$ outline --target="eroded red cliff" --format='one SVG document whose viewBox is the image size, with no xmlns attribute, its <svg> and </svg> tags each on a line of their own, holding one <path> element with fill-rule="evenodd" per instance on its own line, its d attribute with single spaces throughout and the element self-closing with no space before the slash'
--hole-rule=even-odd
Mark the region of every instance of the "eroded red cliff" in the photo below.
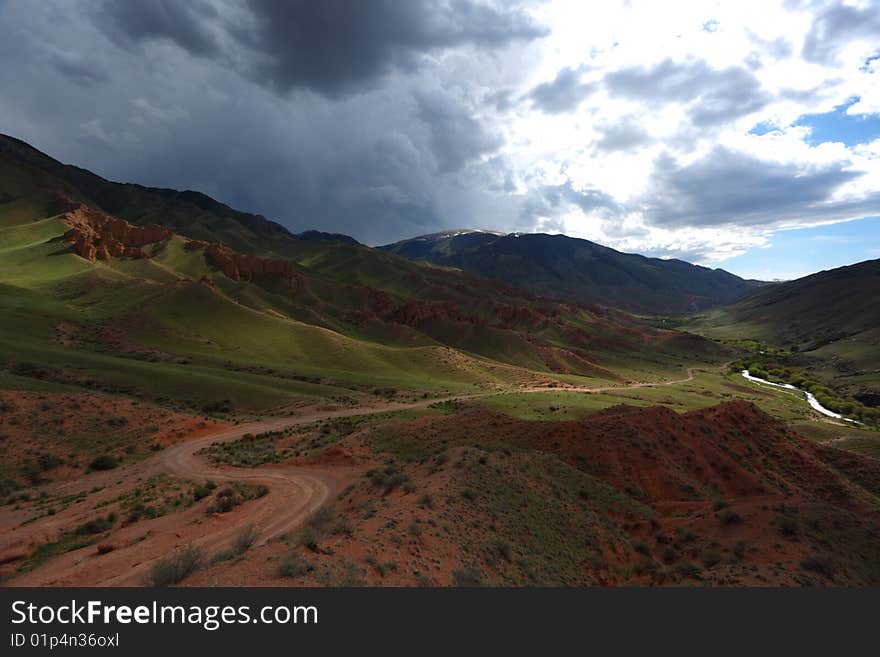
<svg viewBox="0 0 880 657">
<path fill-rule="evenodd" d="M 272 259 L 265 259 L 257 256 L 241 254 L 219 243 L 211 243 L 199 240 L 191 240 L 184 245 L 187 250 L 203 250 L 208 260 L 230 278 L 237 281 L 241 280 L 250 281 L 259 276 L 277 277 L 287 280 L 292 286 L 299 277 L 291 261 Z"/>
<path fill-rule="evenodd" d="M 157 225 L 135 226 L 124 220 L 116 218 L 84 204 L 68 202 L 64 218 L 70 227 L 63 237 L 71 244 L 72 251 L 89 261 L 104 260 L 114 257 L 142 258 L 148 255 L 142 250 L 145 245 L 166 241 L 172 237 L 172 232 L 166 228 Z"/>
</svg>

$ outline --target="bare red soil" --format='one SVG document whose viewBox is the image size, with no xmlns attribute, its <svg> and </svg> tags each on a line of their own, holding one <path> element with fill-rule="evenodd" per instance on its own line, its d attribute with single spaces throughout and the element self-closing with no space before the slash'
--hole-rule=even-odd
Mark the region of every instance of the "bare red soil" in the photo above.
<svg viewBox="0 0 880 657">
<path fill-rule="evenodd" d="M 248 559 L 203 570 L 187 582 L 192 584 L 327 585 L 465 585 L 469 584 L 658 585 L 859 585 L 880 583 L 880 462 L 807 441 L 745 401 L 739 401 L 680 415 L 663 408 L 615 407 L 574 422 L 528 422 L 481 409 L 357 430 L 323 452 L 330 463 L 338 459 L 369 474 L 342 492 L 326 525 L 284 535 L 257 548 Z"/>
<path fill-rule="evenodd" d="M 512 585 L 859 585 L 880 583 L 880 461 L 810 443 L 748 402 L 738 401 L 680 415 L 665 408 L 614 407 L 577 421 L 522 421 L 486 409 L 466 408 L 401 422 L 376 417 L 328 425 L 326 421 L 369 411 L 354 409 L 310 413 L 206 433 L 202 438 L 188 439 L 124 470 L 91 474 L 76 481 L 78 489 L 91 487 L 88 504 L 68 503 L 57 513 L 29 524 L 34 513 L 66 499 L 59 488 L 48 501 L 5 514 L 4 572 L 10 575 L 31 562 L 43 542 L 71 536 L 77 525 L 116 508 L 122 518 L 133 489 L 167 475 L 163 500 L 182 500 L 207 479 L 265 485 L 269 493 L 224 515 L 207 514 L 208 502 L 190 502 L 155 519 L 127 524 L 116 519 L 96 543 L 60 555 L 11 580 L 20 584 L 141 584 L 155 561 L 190 543 L 201 547 L 206 561 L 184 584 L 319 585 L 459 585 L 492 583 Z M 273 447 L 282 458 L 250 469 L 210 462 L 202 449 L 217 441 L 238 440 L 245 432 L 282 431 Z M 258 537 L 242 555 L 220 557 L 249 523 L 254 523 Z"/>
</svg>

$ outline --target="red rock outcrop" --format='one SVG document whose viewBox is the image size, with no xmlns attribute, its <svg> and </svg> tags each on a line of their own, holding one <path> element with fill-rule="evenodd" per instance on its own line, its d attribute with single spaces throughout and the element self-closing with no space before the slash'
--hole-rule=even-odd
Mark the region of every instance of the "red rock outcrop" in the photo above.
<svg viewBox="0 0 880 657">
<path fill-rule="evenodd" d="M 210 262 L 224 273 L 228 277 L 234 280 L 252 281 L 255 277 L 264 276 L 281 278 L 287 280 L 293 288 L 299 276 L 291 262 L 285 260 L 265 259 L 257 256 L 241 254 L 219 243 L 211 243 L 199 240 L 191 240 L 185 244 L 185 250 L 203 250 Z"/>
<path fill-rule="evenodd" d="M 141 248 L 148 244 L 166 241 L 172 237 L 172 232 L 166 228 L 157 225 L 135 226 L 124 220 L 113 217 L 87 205 L 68 202 L 64 218 L 71 228 L 63 236 L 71 245 L 73 251 L 88 261 L 104 260 L 114 257 L 143 258 L 148 256 Z"/>
</svg>

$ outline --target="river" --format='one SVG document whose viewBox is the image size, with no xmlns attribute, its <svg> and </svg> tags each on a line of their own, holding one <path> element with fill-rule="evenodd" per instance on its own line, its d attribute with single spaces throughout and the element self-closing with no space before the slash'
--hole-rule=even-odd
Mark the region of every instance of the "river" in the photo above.
<svg viewBox="0 0 880 657">
<path fill-rule="evenodd" d="M 750 375 L 749 370 L 745 369 L 741 373 L 743 377 L 750 381 L 767 385 L 783 389 L 796 391 L 805 394 L 808 403 L 813 409 L 826 416 L 852 423 L 861 425 L 862 423 L 856 420 L 845 417 L 826 408 L 821 405 L 813 394 L 808 391 L 802 390 L 790 384 L 777 384 L 761 378 Z"/>
</svg>

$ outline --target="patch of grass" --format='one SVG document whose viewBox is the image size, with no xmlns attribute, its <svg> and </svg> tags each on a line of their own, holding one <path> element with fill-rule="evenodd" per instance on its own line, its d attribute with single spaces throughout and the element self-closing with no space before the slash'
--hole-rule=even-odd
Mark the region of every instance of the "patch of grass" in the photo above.
<svg viewBox="0 0 880 657">
<path fill-rule="evenodd" d="M 712 568 L 720 563 L 722 559 L 721 555 L 718 551 L 713 549 L 709 549 L 704 552 L 701 558 L 701 560 L 705 568 Z"/>
<path fill-rule="evenodd" d="M 216 484 L 212 481 L 209 480 L 202 484 L 195 486 L 192 491 L 193 498 L 197 501 L 209 496 L 216 488 Z"/>
<path fill-rule="evenodd" d="M 690 562 L 682 562 L 675 567 L 675 572 L 681 577 L 685 579 L 693 579 L 698 580 L 702 579 L 702 571 L 698 566 Z"/>
<path fill-rule="evenodd" d="M 381 469 L 373 469 L 367 472 L 365 476 L 376 486 L 384 489 L 385 493 L 389 493 L 396 488 L 410 482 L 410 477 L 396 465 L 392 463 Z"/>
<path fill-rule="evenodd" d="M 86 522 L 78 526 L 74 531 L 75 534 L 80 535 L 87 535 L 100 534 L 111 530 L 116 519 L 115 513 L 112 513 L 103 518 L 97 518 Z"/>
<path fill-rule="evenodd" d="M 87 534 L 78 534 L 74 532 L 70 532 L 62 535 L 59 539 L 38 546 L 18 568 L 18 572 L 27 572 L 37 567 L 49 559 L 56 556 L 94 544 L 98 539 L 97 535 Z"/>
<path fill-rule="evenodd" d="M 267 432 L 256 435 L 249 433 L 244 434 L 241 438 L 233 441 L 213 443 L 203 451 L 211 462 L 223 463 L 240 467 L 254 467 L 268 463 L 280 463 L 283 457 L 276 451 L 275 444 L 278 439 L 283 436 L 283 432 Z"/>
<path fill-rule="evenodd" d="M 268 488 L 263 485 L 252 485 L 239 482 L 233 482 L 220 489 L 216 494 L 213 503 L 206 509 L 207 513 L 226 513 L 240 505 L 250 500 L 256 499 L 265 496 L 268 492 Z"/>
<path fill-rule="evenodd" d="M 346 516 L 338 514 L 332 506 L 325 506 L 316 511 L 309 519 L 304 527 L 300 532 L 297 539 L 299 544 L 306 547 L 314 552 L 320 552 L 320 542 L 328 535 L 352 534 L 352 525 Z"/>
<path fill-rule="evenodd" d="M 467 566 L 453 570 L 453 585 L 456 587 L 478 587 L 484 585 L 484 578 L 483 574 L 478 568 L 471 566 Z"/>
<path fill-rule="evenodd" d="M 808 557 L 802 560 L 800 564 L 801 568 L 808 571 L 815 572 L 829 578 L 832 578 L 837 568 L 836 560 L 830 555 L 822 554 Z"/>
<path fill-rule="evenodd" d="M 787 537 L 793 537 L 797 535 L 799 531 L 799 521 L 795 518 L 787 515 L 783 515 L 776 518 L 776 526 L 783 535 Z"/>
<path fill-rule="evenodd" d="M 314 571 L 314 565 L 307 560 L 298 551 L 292 551 L 283 558 L 277 566 L 276 573 L 278 577 L 291 578 L 295 578 L 302 577 Z"/>
<path fill-rule="evenodd" d="M 151 586 L 158 587 L 171 586 L 177 584 L 198 570 L 204 564 L 205 558 L 204 551 L 200 548 L 188 545 L 173 554 L 154 563 L 150 571 L 148 582 Z"/>
<path fill-rule="evenodd" d="M 88 471 L 104 471 L 113 469 L 119 466 L 117 458 L 111 455 L 105 454 L 96 457 L 91 461 L 88 467 Z"/>
<path fill-rule="evenodd" d="M 248 524 L 238 534 L 229 548 L 218 552 L 211 558 L 211 563 L 214 564 L 236 558 L 244 554 L 251 548 L 258 538 L 258 532 L 253 524 Z"/>
<path fill-rule="evenodd" d="M 728 508 L 726 508 L 716 515 L 722 525 L 731 525 L 740 523 L 742 519 L 740 515 L 736 512 Z"/>
</svg>

